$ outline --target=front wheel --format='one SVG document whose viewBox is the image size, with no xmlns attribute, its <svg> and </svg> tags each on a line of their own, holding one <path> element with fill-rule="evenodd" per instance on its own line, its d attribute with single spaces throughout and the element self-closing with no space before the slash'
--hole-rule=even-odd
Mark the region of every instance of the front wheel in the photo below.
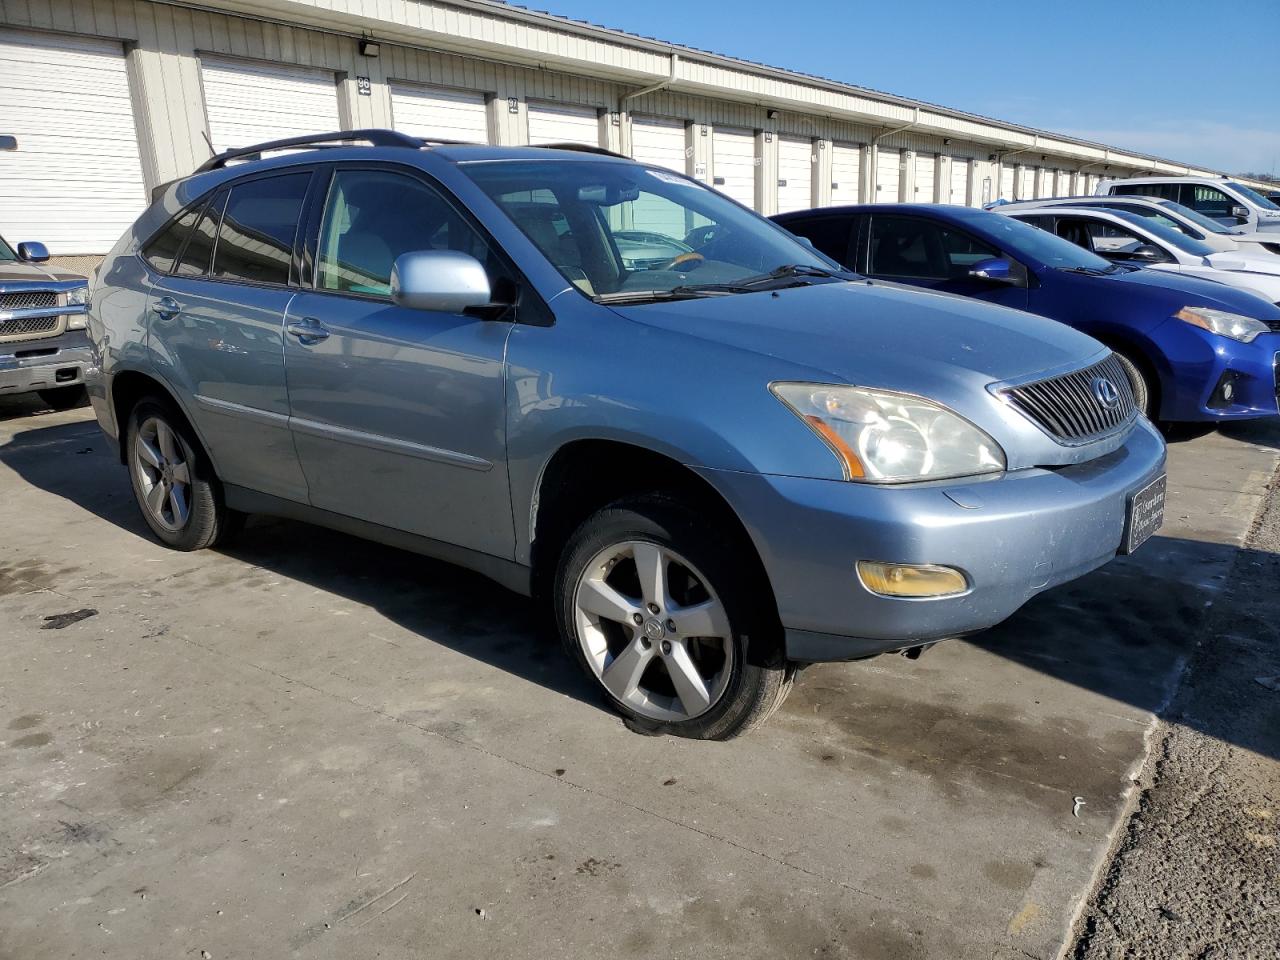
<svg viewBox="0 0 1280 960">
<path fill-rule="evenodd" d="M 581 665 L 613 707 L 638 731 L 720 741 L 741 735 L 766 720 L 781 703 L 791 685 L 791 675 L 781 654 L 775 619 L 764 606 L 750 570 L 725 535 L 698 512 L 678 502 L 651 495 L 620 501 L 593 514 L 574 532 L 562 555 L 554 592 L 559 630 L 569 654 Z"/>
<path fill-rule="evenodd" d="M 135 405 L 128 422 L 126 440 L 127 458 L 134 494 L 144 519 L 156 537 L 172 549 L 192 551 L 211 546 L 234 532 L 240 517 L 223 505 L 220 488 L 193 432 L 183 417 L 168 403 L 156 398 L 146 398 Z"/>
</svg>

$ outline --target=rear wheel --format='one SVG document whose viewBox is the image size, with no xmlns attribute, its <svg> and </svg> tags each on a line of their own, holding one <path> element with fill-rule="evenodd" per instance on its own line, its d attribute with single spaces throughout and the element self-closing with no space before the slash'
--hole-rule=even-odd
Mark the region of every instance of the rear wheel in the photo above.
<svg viewBox="0 0 1280 960">
<path fill-rule="evenodd" d="M 560 633 L 568 651 L 635 731 L 707 739 L 730 739 L 760 724 L 780 705 L 791 685 L 791 675 L 781 654 L 776 625 L 751 586 L 751 571 L 727 548 L 729 539 L 699 513 L 676 501 L 653 496 L 622 500 L 591 515 L 569 539 L 556 577 L 555 596 Z"/>
<path fill-rule="evenodd" d="M 211 546 L 238 528 L 240 517 L 225 507 L 217 480 L 192 430 L 183 417 L 167 402 L 155 397 L 142 399 L 134 408 L 128 421 L 126 447 L 133 490 L 144 519 L 159 540 L 177 550 L 192 551 Z"/>
<path fill-rule="evenodd" d="M 63 411 L 83 406 L 88 403 L 87 391 L 83 385 L 38 390 L 37 394 L 46 405 L 56 411 Z"/>
</svg>

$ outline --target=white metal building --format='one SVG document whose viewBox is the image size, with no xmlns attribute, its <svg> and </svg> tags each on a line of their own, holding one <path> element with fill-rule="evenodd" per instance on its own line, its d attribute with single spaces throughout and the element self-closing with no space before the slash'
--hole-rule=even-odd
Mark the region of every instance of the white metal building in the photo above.
<svg viewBox="0 0 1280 960">
<path fill-rule="evenodd" d="M 656 41 L 487 0 L 209 0 L 188 4 L 175 0 L 0 0 L 0 133 L 18 137 L 19 150 L 0 154 L 0 232 L 13 241 L 41 239 L 61 258 L 102 255 L 143 207 L 151 186 L 188 173 L 214 150 L 306 132 L 390 126 L 418 135 L 503 144 L 571 142 L 597 145 L 697 177 L 764 213 L 837 203 L 917 201 L 978 205 L 1001 196 L 1011 199 L 1091 191 L 1101 176 L 1206 174 L 1210 171 L 754 63 Z"/>
</svg>

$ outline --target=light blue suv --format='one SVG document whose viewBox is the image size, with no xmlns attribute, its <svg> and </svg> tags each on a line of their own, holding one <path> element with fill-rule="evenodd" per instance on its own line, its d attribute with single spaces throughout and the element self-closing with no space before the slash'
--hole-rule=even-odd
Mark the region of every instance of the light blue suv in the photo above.
<svg viewBox="0 0 1280 960">
<path fill-rule="evenodd" d="M 636 730 L 725 739 L 762 722 L 785 697 L 799 664 L 919 649 L 999 623 L 1032 596 L 1134 549 L 1160 525 L 1164 500 L 1164 443 L 1136 406 L 1123 366 L 1097 341 L 1058 323 L 993 305 L 858 279 L 766 220 L 692 179 L 597 151 L 434 144 L 385 130 L 288 140 L 222 155 L 165 189 L 104 262 L 91 297 L 92 401 L 103 429 L 117 441 L 145 520 L 163 543 L 186 551 L 218 544 L 248 512 L 296 517 L 462 564 L 536 600 L 554 617 L 567 649 Z"/>
</svg>

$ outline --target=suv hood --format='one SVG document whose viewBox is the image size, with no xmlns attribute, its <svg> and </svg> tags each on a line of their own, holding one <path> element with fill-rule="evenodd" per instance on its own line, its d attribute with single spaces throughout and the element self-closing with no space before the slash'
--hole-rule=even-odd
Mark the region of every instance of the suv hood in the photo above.
<svg viewBox="0 0 1280 960">
<path fill-rule="evenodd" d="M 965 387 L 1025 377 L 1044 371 L 1084 365 L 1104 349 L 1096 340 L 1064 325 L 1035 315 L 966 298 L 875 281 L 841 282 L 645 305 L 615 305 L 610 308 L 632 321 L 721 343 L 829 373 L 846 382 L 934 396 L 945 403 L 952 393 L 943 384 L 964 382 Z"/>
<path fill-rule="evenodd" d="M 36 264 L 23 261 L 14 261 L 0 260 L 0 283 L 5 283 L 29 281 L 38 282 L 78 280 L 86 280 L 82 275 L 64 271 L 51 270 Z"/>
<path fill-rule="evenodd" d="M 1223 270 L 1267 274 L 1280 277 L 1280 257 L 1261 252 L 1251 252 L 1247 248 L 1234 251 L 1221 251 L 1212 253 L 1204 258 L 1207 264 L 1215 268 Z"/>
</svg>

